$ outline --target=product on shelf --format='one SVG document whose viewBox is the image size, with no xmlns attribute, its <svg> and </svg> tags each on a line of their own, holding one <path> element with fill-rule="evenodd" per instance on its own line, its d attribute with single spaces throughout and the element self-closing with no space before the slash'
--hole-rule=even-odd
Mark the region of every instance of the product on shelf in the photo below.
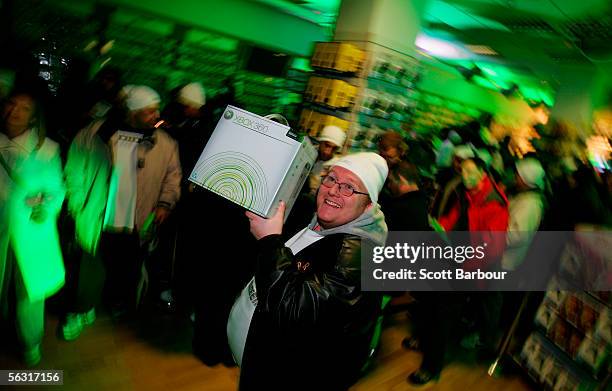
<svg viewBox="0 0 612 391">
<path fill-rule="evenodd" d="M 336 70 L 340 72 L 353 73 L 359 73 L 363 69 L 365 58 L 365 52 L 353 45 L 348 43 L 330 42 L 320 42 L 315 45 L 315 49 L 311 64 L 314 67 L 324 68 Z"/>
<path fill-rule="evenodd" d="M 610 308 L 606 308 L 600 315 L 596 324 L 595 329 L 595 335 L 599 338 L 605 341 L 609 344 L 612 344 L 612 312 Z"/>
<path fill-rule="evenodd" d="M 574 294 L 570 294 L 566 299 L 563 307 L 562 308 L 562 313 L 565 318 L 572 324 L 577 325 L 582 309 L 582 303 L 580 299 Z"/>
<path fill-rule="evenodd" d="M 556 318 L 556 313 L 552 307 L 543 302 L 538 309 L 536 316 L 536 322 L 541 325 L 544 329 L 549 330 L 552 326 Z"/>
<path fill-rule="evenodd" d="M 354 105 L 355 97 L 357 93 L 357 87 L 353 86 L 345 81 L 341 80 L 325 78 L 316 76 L 312 76 L 309 81 L 304 96 L 306 100 L 330 107 L 336 109 L 350 109 Z"/>
<path fill-rule="evenodd" d="M 576 391 L 580 390 L 579 385 L 580 387 L 580 380 L 573 376 L 567 371 L 562 371 L 559 375 L 555 384 L 553 388 L 554 391 Z"/>
<path fill-rule="evenodd" d="M 545 359 L 542 367 L 542 371 L 540 377 L 540 381 L 552 389 L 558 381 L 560 376 L 563 371 L 563 368 L 554 357 L 550 356 Z"/>
<path fill-rule="evenodd" d="M 603 364 L 609 360 L 610 355 L 609 348 L 604 341 L 598 341 L 588 338 L 586 338 L 580 346 L 577 352 L 577 356 L 578 360 L 586 364 L 595 372 L 599 371 Z"/>
<path fill-rule="evenodd" d="M 584 303 L 582 308 L 582 312 L 579 321 L 579 328 L 586 333 L 588 333 L 592 330 L 599 315 L 598 311 L 594 308 L 586 303 Z"/>
<path fill-rule="evenodd" d="M 329 81 L 325 86 L 323 102 L 324 104 L 333 108 L 344 109 L 349 109 L 353 107 L 358 88 L 342 80 L 334 80 Z"/>
<path fill-rule="evenodd" d="M 323 102 L 323 92 L 326 88 L 325 84 L 328 82 L 328 79 L 321 77 L 313 76 L 309 79 L 304 96 L 305 100 L 315 102 Z"/>
<path fill-rule="evenodd" d="M 309 109 L 303 109 L 300 116 L 298 123 L 298 129 L 301 131 L 305 131 L 307 134 L 310 127 L 309 122 L 312 115 L 313 115 L 313 111 Z"/>
<path fill-rule="evenodd" d="M 375 79 L 384 80 L 399 86 L 411 87 L 415 85 L 419 77 L 420 71 L 420 67 L 417 60 L 406 56 L 386 53 L 377 53 L 375 56 L 369 77 Z"/>
</svg>

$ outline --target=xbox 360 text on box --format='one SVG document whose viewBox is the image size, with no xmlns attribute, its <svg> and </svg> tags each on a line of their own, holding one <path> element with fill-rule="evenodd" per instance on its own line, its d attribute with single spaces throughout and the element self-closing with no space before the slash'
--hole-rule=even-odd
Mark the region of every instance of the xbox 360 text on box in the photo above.
<svg viewBox="0 0 612 391">
<path fill-rule="evenodd" d="M 203 151 L 190 176 L 189 180 L 263 217 L 271 217 L 276 211 L 280 200 L 284 200 L 287 206 L 285 217 L 287 216 L 317 157 L 317 151 L 307 137 L 301 143 L 289 127 L 238 108 L 229 105 L 218 122 L 210 139 Z"/>
</svg>

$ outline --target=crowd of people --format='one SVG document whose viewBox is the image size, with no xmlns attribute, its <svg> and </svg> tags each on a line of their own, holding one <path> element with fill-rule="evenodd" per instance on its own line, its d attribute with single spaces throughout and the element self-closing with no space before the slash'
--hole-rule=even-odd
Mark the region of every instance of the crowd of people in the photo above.
<svg viewBox="0 0 612 391">
<path fill-rule="evenodd" d="M 3 102 L 0 141 L 0 283 L 2 318 L 13 320 L 25 363 L 33 366 L 41 360 L 45 299 L 62 290 L 63 308 L 59 334 L 65 340 L 76 340 L 84 328 L 94 322 L 101 304 L 118 320 L 133 313 L 148 294 L 158 297 L 172 307 L 179 300 L 188 309 L 194 324 L 193 353 L 207 365 L 239 363 L 241 389 L 318 389 L 324 381 L 326 389 L 346 389 L 359 378 L 372 355 L 376 321 L 383 315 L 383 294 L 361 291 L 361 248 L 366 243 L 384 246 L 389 231 L 467 231 L 486 236 L 490 251 L 485 270 L 518 270 L 537 230 L 572 230 L 577 223 L 612 225 L 612 183 L 610 171 L 599 172 L 578 159 L 566 156 L 542 160 L 538 151 L 519 158 L 511 154 L 506 141 L 490 137 L 491 116 L 437 134 L 408 140 L 392 130 L 380 136 L 377 152 L 343 153 L 347 133 L 334 126 L 325 127 L 318 137 L 318 158 L 286 224 L 283 203 L 274 217 L 266 220 L 188 182 L 188 177 L 227 103 L 241 105 L 231 91 L 209 97 L 200 82 L 176 87 L 162 111 L 162 97 L 148 85 L 121 85 L 121 72 L 106 67 L 78 93 L 59 95 L 72 105 L 57 104 L 51 119 L 62 115 L 65 121 L 53 121 L 54 142 L 46 134 L 43 90 L 36 83 L 19 80 Z M 423 365 L 407 379 L 418 386 L 439 378 L 455 321 L 459 319 L 466 301 L 472 303 L 475 324 L 464 341 L 489 358 L 497 347 L 504 296 L 500 292 L 434 293 L 415 293 L 414 333 L 403 341 L 404 348 L 422 350 Z"/>
</svg>

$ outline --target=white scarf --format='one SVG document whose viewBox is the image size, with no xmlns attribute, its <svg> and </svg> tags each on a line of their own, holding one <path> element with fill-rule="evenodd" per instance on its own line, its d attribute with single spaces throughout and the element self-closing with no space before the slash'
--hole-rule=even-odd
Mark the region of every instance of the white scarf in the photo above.
<svg viewBox="0 0 612 391">
<path fill-rule="evenodd" d="M 138 152 L 138 146 L 143 134 L 123 131 L 117 131 L 118 138 L 114 151 L 114 158 L 113 170 L 104 222 L 104 228 L 113 231 L 127 229 L 134 230 L 137 190 Z"/>
</svg>

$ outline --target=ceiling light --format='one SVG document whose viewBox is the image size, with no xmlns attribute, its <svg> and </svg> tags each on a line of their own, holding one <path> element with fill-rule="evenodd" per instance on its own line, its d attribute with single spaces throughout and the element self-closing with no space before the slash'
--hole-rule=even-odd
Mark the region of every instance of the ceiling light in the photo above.
<svg viewBox="0 0 612 391">
<path fill-rule="evenodd" d="M 467 58 L 469 57 L 468 53 L 459 46 L 448 41 L 428 36 L 424 34 L 419 33 L 415 41 L 416 46 L 421 49 L 434 56 L 439 57 L 457 59 Z"/>
</svg>

